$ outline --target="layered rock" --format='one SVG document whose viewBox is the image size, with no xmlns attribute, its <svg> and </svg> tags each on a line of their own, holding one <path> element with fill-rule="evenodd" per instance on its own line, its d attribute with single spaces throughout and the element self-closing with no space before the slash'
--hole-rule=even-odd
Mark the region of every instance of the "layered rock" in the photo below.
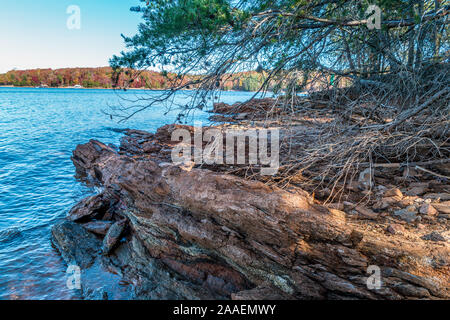
<svg viewBox="0 0 450 320">
<path fill-rule="evenodd" d="M 397 232 L 380 216 L 353 215 L 317 204 L 307 193 L 299 189 L 284 190 L 258 182 L 204 169 L 179 167 L 168 162 L 170 144 L 164 139 L 173 127 L 165 127 L 155 135 L 138 131 L 128 131 L 119 151 L 96 140 L 77 147 L 72 155 L 78 173 L 104 189 L 100 194 L 84 199 L 69 213 L 70 228 L 59 226 L 54 227 L 54 242 L 68 262 L 91 261 L 78 251 L 89 250 L 89 256 L 99 255 L 104 267 L 112 268 L 134 287 L 130 298 L 169 299 L 207 299 L 211 298 L 256 299 L 370 299 L 449 298 L 450 268 L 450 251 L 447 241 L 430 241 L 431 237 L 422 238 L 410 231 Z M 103 229 L 119 224 L 125 225 L 114 239 L 104 239 L 102 251 L 101 237 L 110 232 Z M 92 236 L 79 238 L 70 234 L 80 231 L 75 222 L 87 225 Z M 94 242 L 98 252 L 86 244 L 71 249 L 65 242 Z M 377 271 L 380 271 L 381 287 L 369 285 Z"/>
</svg>

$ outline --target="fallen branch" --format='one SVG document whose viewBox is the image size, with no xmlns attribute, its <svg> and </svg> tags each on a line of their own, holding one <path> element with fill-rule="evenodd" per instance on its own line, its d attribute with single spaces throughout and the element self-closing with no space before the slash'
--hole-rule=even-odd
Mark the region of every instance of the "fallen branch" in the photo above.
<svg viewBox="0 0 450 320">
<path fill-rule="evenodd" d="M 450 180 L 450 177 L 449 176 L 441 175 L 426 169 L 421 167 L 422 166 L 415 166 L 415 169 L 417 169 L 430 174 L 438 177 Z"/>
<path fill-rule="evenodd" d="M 423 162 L 397 163 L 374 163 L 376 164 L 364 163 L 358 165 L 361 167 L 371 167 L 369 166 L 376 168 L 398 168 L 407 167 L 426 166 L 430 165 L 443 164 L 450 163 L 450 159 L 442 159 L 440 160 L 435 160 Z"/>
</svg>

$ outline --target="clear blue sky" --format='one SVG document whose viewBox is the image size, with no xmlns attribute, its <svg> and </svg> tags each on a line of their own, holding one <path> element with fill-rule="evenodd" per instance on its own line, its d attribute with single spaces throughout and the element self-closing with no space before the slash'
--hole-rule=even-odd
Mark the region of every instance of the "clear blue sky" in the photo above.
<svg viewBox="0 0 450 320">
<path fill-rule="evenodd" d="M 140 4 L 140 0 L 0 0 L 0 73 L 15 69 L 77 67 L 90 67 L 107 66 L 109 58 L 124 49 L 123 40 L 119 34 L 132 35 L 137 32 L 137 26 L 141 20 L 140 13 L 130 12 L 129 8 Z M 65 12 L 70 5 L 77 5 L 81 11 L 81 30 L 68 30 L 67 21 L 70 15 Z"/>
</svg>

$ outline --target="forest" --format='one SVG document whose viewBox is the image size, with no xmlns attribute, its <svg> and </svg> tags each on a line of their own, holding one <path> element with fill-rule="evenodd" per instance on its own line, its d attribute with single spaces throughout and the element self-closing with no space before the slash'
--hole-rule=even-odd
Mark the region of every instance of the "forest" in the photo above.
<svg viewBox="0 0 450 320">
<path fill-rule="evenodd" d="M 0 75 L 0 86 L 31 87 L 72 87 L 77 85 L 87 88 L 120 88 L 124 87 L 138 89 L 150 89 L 157 90 L 170 88 L 172 82 L 177 76 L 172 73 L 149 71 L 122 70 L 120 74 L 116 72 L 110 67 L 101 67 L 97 68 L 74 68 L 50 69 L 14 70 Z M 263 82 L 263 76 L 256 72 L 247 72 L 231 75 L 227 81 L 223 83 L 222 90 L 256 91 L 260 87 Z M 190 76 L 191 79 L 196 76 Z"/>
</svg>

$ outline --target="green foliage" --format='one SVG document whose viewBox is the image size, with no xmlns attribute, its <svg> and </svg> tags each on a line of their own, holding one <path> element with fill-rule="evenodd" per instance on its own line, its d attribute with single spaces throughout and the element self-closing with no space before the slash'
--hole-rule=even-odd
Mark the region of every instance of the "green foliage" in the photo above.
<svg viewBox="0 0 450 320">
<path fill-rule="evenodd" d="M 177 90 L 192 86 L 190 78 L 196 87 L 202 89 L 201 99 L 207 99 L 207 93 L 218 89 L 237 88 L 248 90 L 302 90 L 308 85 L 303 74 L 320 75 L 327 79 L 332 74 L 336 75 L 336 83 L 374 79 L 380 75 L 401 70 L 413 73 L 419 72 L 425 64 L 443 61 L 449 49 L 448 38 L 448 27 L 444 24 L 445 15 L 433 16 L 445 3 L 431 0 L 363 0 L 359 1 L 341 0 L 324 1 L 320 0 L 163 0 L 142 1 L 142 5 L 131 10 L 141 13 L 143 20 L 136 35 L 131 37 L 124 37 L 128 50 L 112 58 L 110 62 L 114 69 L 124 68 L 145 69 L 158 67 L 174 72 L 178 75 L 164 84 Z M 379 6 L 382 13 L 382 29 L 369 30 L 366 20 L 369 16 L 366 9 L 373 4 Z M 257 77 L 249 76 L 248 71 L 258 69 L 265 70 L 264 75 Z M 240 74 L 242 78 L 233 77 L 230 81 L 228 74 Z"/>
</svg>

